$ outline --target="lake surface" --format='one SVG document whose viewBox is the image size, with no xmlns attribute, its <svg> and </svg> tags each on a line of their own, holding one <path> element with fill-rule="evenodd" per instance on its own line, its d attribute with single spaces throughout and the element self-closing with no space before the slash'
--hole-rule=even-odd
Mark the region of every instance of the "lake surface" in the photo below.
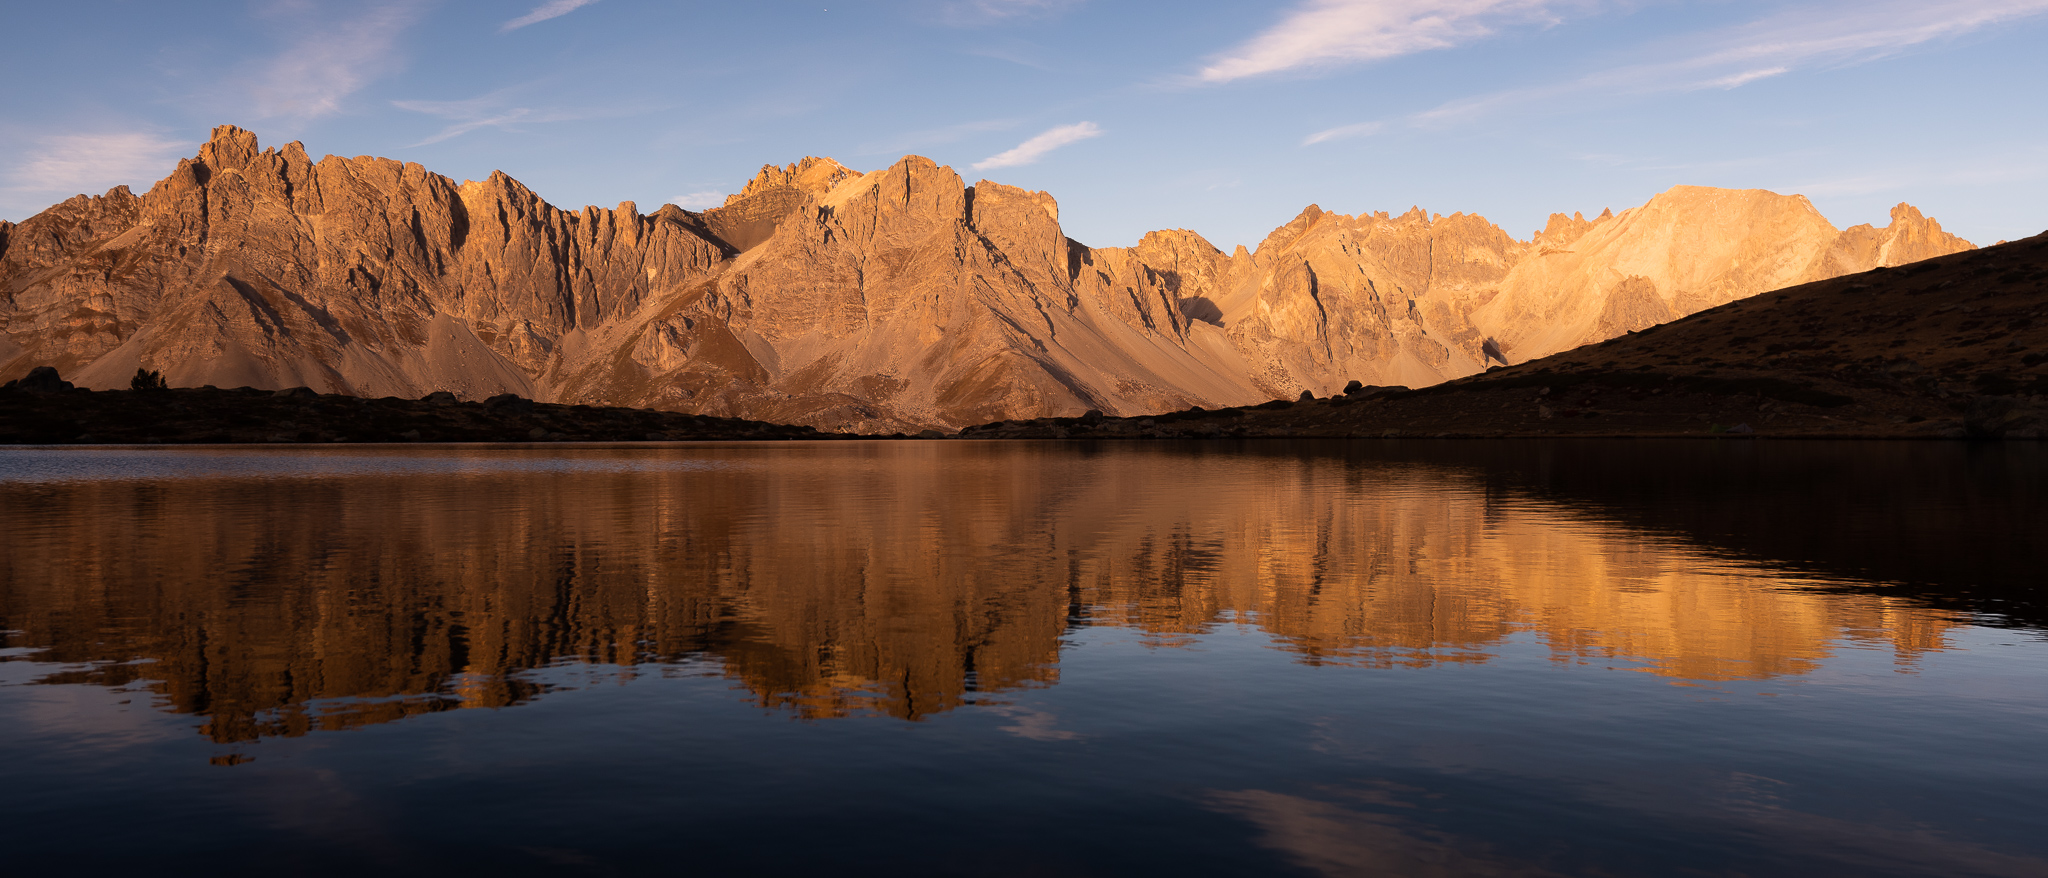
<svg viewBox="0 0 2048 878">
<path fill-rule="evenodd" d="M 1432 442 L 910 443 L 0 449 L 0 858 L 10 874 L 449 874 L 1474 875 L 2048 875 L 2048 448 L 2028 443 Z"/>
</svg>

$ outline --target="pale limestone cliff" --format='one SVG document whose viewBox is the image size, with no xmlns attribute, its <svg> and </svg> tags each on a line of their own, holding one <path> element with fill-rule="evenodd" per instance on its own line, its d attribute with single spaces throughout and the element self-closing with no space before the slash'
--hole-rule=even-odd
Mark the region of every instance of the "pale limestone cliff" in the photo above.
<svg viewBox="0 0 2048 878">
<path fill-rule="evenodd" d="M 1473 325 L 1498 340 L 1516 362 L 1599 341 L 1770 290 L 1971 249 L 1971 243 L 1947 234 L 1908 204 L 1893 209 L 1891 226 L 1879 230 L 1865 224 L 1840 232 L 1804 198 L 1757 190 L 1729 190 L 1681 185 L 1656 196 L 1644 206 L 1583 224 L 1554 214 L 1549 228 L 1536 237 L 1540 247 L 1499 282 L 1499 295 L 1472 312 Z"/>
<path fill-rule="evenodd" d="M 310 386 L 321 391 L 414 397 L 442 388 L 472 399 L 506 391 L 550 401 L 635 405 L 875 432 L 1101 410 L 1115 415 L 1242 404 L 1309 391 L 1326 396 L 1352 381 L 1420 386 L 1481 370 L 1488 336 L 1515 362 L 1619 334 L 1780 286 L 1969 248 L 1904 204 L 1887 228 L 1837 231 L 1801 197 L 1680 186 L 1620 215 L 1554 217 L 1527 243 L 1474 215 L 1332 214 L 1312 205 L 1253 249 L 1226 254 L 1189 230 L 1152 232 L 1131 248 L 1090 248 L 1065 237 L 1054 197 L 983 180 L 969 187 L 953 170 L 915 156 L 865 175 L 822 157 L 768 168 L 714 210 L 557 209 L 505 174 L 460 184 L 411 164 L 368 157 L 310 159 L 298 143 L 261 151 L 252 133 L 223 125 L 197 155 L 139 198 L 124 188 L 64 202 L 18 225 L 0 224 L 0 381 L 47 363 L 86 387 L 123 387 L 138 366 L 161 370 L 172 385 Z"/>
</svg>

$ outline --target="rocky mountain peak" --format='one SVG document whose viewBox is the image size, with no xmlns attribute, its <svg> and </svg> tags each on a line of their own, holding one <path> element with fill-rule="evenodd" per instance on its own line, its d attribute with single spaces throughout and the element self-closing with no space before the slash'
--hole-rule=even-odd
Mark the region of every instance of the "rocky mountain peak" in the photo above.
<svg viewBox="0 0 2048 878">
<path fill-rule="evenodd" d="M 1309 204 L 1295 218 L 1275 229 L 1253 250 L 1253 257 L 1262 261 L 1272 259 L 1278 252 L 1287 248 L 1303 237 L 1315 224 L 1327 215 L 1317 204 Z"/>
<path fill-rule="evenodd" d="M 1532 242 L 1545 247 L 1559 248 L 1568 247 L 1593 227 L 1596 222 L 1586 220 L 1581 212 L 1574 212 L 1570 217 L 1562 213 L 1554 213 L 1549 216 L 1546 226 L 1532 235 Z"/>
<path fill-rule="evenodd" d="M 258 139 L 254 133 L 232 125 L 222 125 L 214 128 L 208 141 L 201 147 L 197 159 L 213 171 L 237 170 L 248 166 L 259 153 Z"/>
<path fill-rule="evenodd" d="M 1890 211 L 1890 224 L 1880 229 L 1865 223 L 1844 229 L 1822 259 L 1824 267 L 1819 273 L 1832 275 L 1866 271 L 1876 267 L 1901 265 L 1972 248 L 1968 242 L 1945 232 L 1936 221 L 1928 218 L 1912 205 L 1901 203 Z"/>
<path fill-rule="evenodd" d="M 1499 293 L 1473 311 L 1473 324 L 1522 359 L 1596 342 L 1766 291 L 1869 269 L 1903 257 L 1920 258 L 1971 248 L 1969 243 L 1947 235 L 1935 239 L 1908 220 L 1894 224 L 1900 231 L 1874 229 L 1866 225 L 1838 231 L 1805 197 L 1767 192 L 1678 185 L 1653 197 L 1647 204 L 1615 215 L 1608 211 L 1582 231 L 1573 223 L 1558 223 L 1559 230 L 1578 233 L 1570 248 L 1554 246 L 1542 235 L 1537 255 L 1514 266 L 1502 281 Z"/>
<path fill-rule="evenodd" d="M 1968 242 L 1944 231 L 1938 221 L 1924 216 L 1921 211 L 1911 205 L 1901 202 L 1890 211 L 1890 223 L 1885 230 L 1884 239 L 1878 259 L 1880 264 L 1891 266 L 1906 264 L 1971 248 Z"/>
<path fill-rule="evenodd" d="M 806 157 L 787 166 L 766 165 L 737 193 L 727 197 L 726 205 L 730 205 L 774 189 L 792 188 L 814 196 L 821 196 L 846 179 L 860 175 L 833 159 L 824 157 Z"/>
<path fill-rule="evenodd" d="M 1481 370 L 1489 335 L 1517 361 L 1798 282 L 1970 247 L 1906 205 L 1884 230 L 1862 225 L 1839 233 L 1801 199 L 1760 191 L 1678 187 L 1622 214 L 1556 216 L 1527 243 L 1473 213 L 1331 214 L 1311 204 L 1257 246 L 1225 254 L 1191 230 L 1148 232 L 1134 247 L 1089 247 L 1065 237 L 1054 196 L 983 179 L 969 189 L 953 169 L 916 155 L 863 175 L 825 157 L 765 167 L 723 205 L 697 214 L 670 206 L 643 216 L 632 202 L 562 211 L 504 172 L 459 184 L 415 164 L 367 156 L 310 160 L 299 143 L 264 151 L 252 132 L 225 125 L 149 193 L 75 197 L 17 225 L 0 223 L 0 381 L 48 364 L 84 387 L 123 387 L 139 368 L 160 370 L 173 386 L 233 385 L 411 397 L 442 389 L 473 399 L 508 391 L 540 400 L 642 406 L 874 433 L 1103 410 L 1111 415 L 1233 405 L 1340 390 L 1348 381 L 1421 386 Z"/>
<path fill-rule="evenodd" d="M 984 179 L 974 184 L 973 188 L 978 199 L 994 197 L 1007 201 L 1015 200 L 1029 203 L 1041 209 L 1053 223 L 1057 224 L 1059 217 L 1059 207 L 1056 199 L 1050 194 L 1044 191 L 1033 191 L 994 182 Z"/>
</svg>

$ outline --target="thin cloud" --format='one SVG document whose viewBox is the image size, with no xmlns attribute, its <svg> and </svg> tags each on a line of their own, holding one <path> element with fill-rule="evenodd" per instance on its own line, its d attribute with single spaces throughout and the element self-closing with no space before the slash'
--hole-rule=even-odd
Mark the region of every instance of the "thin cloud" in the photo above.
<svg viewBox="0 0 2048 878">
<path fill-rule="evenodd" d="M 575 121 L 603 116 L 630 115 L 635 110 L 567 110 L 514 105 L 513 94 L 525 87 L 503 89 L 474 98 L 453 101 L 397 100 L 391 102 L 396 108 L 450 120 L 447 126 L 410 146 L 423 146 L 442 142 L 484 128 L 510 129 L 517 125 Z"/>
<path fill-rule="evenodd" d="M 1056 15 L 1080 4 L 1084 0 L 954 0 L 943 5 L 941 19 L 949 25 L 971 27 L 1014 20 Z"/>
<path fill-rule="evenodd" d="M 1945 3 L 1897 2 L 1880 4 L 1850 3 L 1794 12 L 1761 20 L 1723 36 L 1718 46 L 1687 63 L 1699 65 L 1732 65 L 1753 66 L 1759 63 L 1854 65 L 1893 55 L 1928 42 L 1963 35 L 1995 24 L 2048 13 L 2048 0 L 1963 0 Z"/>
<path fill-rule="evenodd" d="M 1557 23 L 1550 0 L 1311 0 L 1290 13 L 1277 24 L 1201 70 L 1201 81 L 1218 83 L 1300 69 L 1347 65 L 1455 46 L 1489 36 L 1501 25 L 1532 22 Z"/>
<path fill-rule="evenodd" d="M 575 10 L 598 2 L 598 0 L 548 0 L 525 15 L 506 21 L 499 29 L 502 34 L 564 15 Z"/>
<path fill-rule="evenodd" d="M 513 108 L 502 113 L 486 117 L 468 119 L 451 124 L 436 133 L 409 145 L 414 147 L 435 144 L 487 127 L 504 127 L 523 121 L 530 122 L 563 121 L 570 117 L 563 116 L 553 117 L 536 116 L 530 108 Z M 426 112 L 413 105 L 422 102 L 394 101 L 394 106 L 417 112 Z"/>
<path fill-rule="evenodd" d="M 1785 186 L 1783 191 L 1796 192 L 1813 197 L 1843 197 L 1864 196 L 1886 192 L 1994 185 L 2048 179 L 2048 148 L 2000 155 L 1980 155 L 1956 167 L 1933 168 L 1924 164 L 1896 164 L 1879 166 L 1869 172 L 1840 177 L 1808 180 Z"/>
<path fill-rule="evenodd" d="M 685 209 L 695 211 L 708 209 L 721 206 L 727 194 L 720 191 L 707 190 L 675 196 L 667 202 Z"/>
<path fill-rule="evenodd" d="M 1937 5 L 1908 2 L 1877 4 L 1845 3 L 1807 9 L 1649 48 L 1658 55 L 1676 60 L 1613 67 L 1569 81 L 1480 95 L 1448 102 L 1404 119 L 1412 127 L 1435 127 L 1465 123 L 1503 111 L 1553 107 L 1561 102 L 1640 97 L 1693 90 L 1734 88 L 1764 78 L 1790 74 L 1801 70 L 1846 68 L 1885 59 L 1937 41 L 1956 38 L 2004 23 L 2048 13 L 2048 0 L 1966 0 Z"/>
<path fill-rule="evenodd" d="M 141 189 L 140 184 L 167 176 L 178 159 L 192 150 L 196 144 L 138 132 L 97 134 L 56 135 L 39 138 L 35 147 L 8 171 L 8 179 L 15 191 L 65 193 L 100 192 L 122 184 Z"/>
<path fill-rule="evenodd" d="M 972 167 L 976 170 L 982 170 L 1031 164 L 1053 150 L 1080 141 L 1100 136 L 1104 132 L 1093 122 L 1081 122 L 1074 124 L 1055 127 L 1033 137 L 1016 147 L 976 163 Z"/>
<path fill-rule="evenodd" d="M 1336 140 L 1367 136 L 1377 133 L 1385 127 L 1385 123 L 1376 121 L 1346 125 L 1324 130 L 1311 135 L 1304 140 L 1302 145 L 1306 146 Z"/>
<path fill-rule="evenodd" d="M 394 3 L 375 6 L 351 19 L 339 21 L 315 21 L 301 17 L 288 47 L 263 66 L 252 89 L 258 114 L 266 117 L 317 118 L 341 111 L 341 101 L 377 76 L 400 67 L 396 51 L 398 37 L 417 20 L 421 8 L 418 4 Z"/>
<path fill-rule="evenodd" d="M 1765 69 L 1747 71 L 1713 80 L 1704 83 L 1704 87 L 1724 89 L 1733 89 L 1755 81 L 1784 74 L 1790 71 L 1789 67 L 1779 66 Z"/>
</svg>

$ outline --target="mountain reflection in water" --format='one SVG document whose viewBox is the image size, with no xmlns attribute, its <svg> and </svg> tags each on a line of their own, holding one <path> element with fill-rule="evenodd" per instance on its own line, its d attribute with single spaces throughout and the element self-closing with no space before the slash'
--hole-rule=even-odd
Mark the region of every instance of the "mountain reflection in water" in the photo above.
<svg viewBox="0 0 2048 878">
<path fill-rule="evenodd" d="M 1063 640 L 1083 626 L 1123 626 L 1171 648 L 1221 626 L 1255 626 L 1306 663 L 1388 668 L 1488 662 L 1511 636 L 1529 632 L 1560 662 L 1630 663 L 1679 681 L 1753 680 L 1811 673 L 1847 644 L 1884 647 L 1907 669 L 1970 619 L 1953 611 L 2007 612 L 2003 624 L 2035 625 L 2023 591 L 2041 561 L 2043 456 L 2029 446 L 1670 443 L 1287 443 L 1083 446 L 952 442 L 546 448 L 0 451 L 0 629 L 35 661 L 66 665 L 42 683 L 149 684 L 169 710 L 205 717 L 204 734 L 223 743 L 388 722 L 426 711 L 521 704 L 543 692 L 531 671 L 562 663 L 704 663 L 735 680 L 763 705 L 810 718 L 881 715 L 913 720 L 961 707 L 979 693 L 1057 684 Z"/>
</svg>

